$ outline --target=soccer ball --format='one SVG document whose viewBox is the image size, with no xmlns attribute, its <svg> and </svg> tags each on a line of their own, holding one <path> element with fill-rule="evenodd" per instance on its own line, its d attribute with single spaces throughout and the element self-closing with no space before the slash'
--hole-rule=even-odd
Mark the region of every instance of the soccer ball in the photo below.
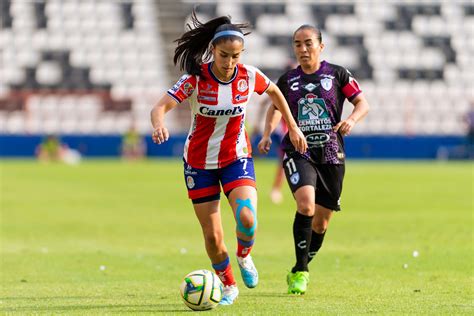
<svg viewBox="0 0 474 316">
<path fill-rule="evenodd" d="M 218 276 L 214 273 L 208 270 L 196 270 L 186 275 L 183 280 L 180 287 L 181 296 L 185 304 L 191 309 L 200 311 L 204 310 L 208 310 L 216 307 L 221 300 L 223 291 L 223 285 Z"/>
</svg>

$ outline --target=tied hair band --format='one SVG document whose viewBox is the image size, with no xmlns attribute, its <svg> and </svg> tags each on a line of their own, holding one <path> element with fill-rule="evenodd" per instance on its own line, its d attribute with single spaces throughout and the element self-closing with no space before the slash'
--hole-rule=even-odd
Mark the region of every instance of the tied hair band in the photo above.
<svg viewBox="0 0 474 316">
<path fill-rule="evenodd" d="M 222 31 L 215 33 L 215 34 L 212 40 L 213 43 L 217 38 L 219 38 L 223 36 L 236 36 L 242 39 L 242 40 L 244 39 L 244 35 L 241 32 L 232 30 L 224 30 L 226 31 Z"/>
</svg>

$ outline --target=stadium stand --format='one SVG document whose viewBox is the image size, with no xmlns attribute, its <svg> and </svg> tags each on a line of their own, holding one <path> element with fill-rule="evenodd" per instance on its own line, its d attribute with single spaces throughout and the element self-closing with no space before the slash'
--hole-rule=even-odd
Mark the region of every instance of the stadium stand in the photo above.
<svg viewBox="0 0 474 316">
<path fill-rule="evenodd" d="M 359 134 L 429 135 L 434 134 L 461 135 L 460 122 L 473 100 L 474 63 L 474 6 L 471 1 L 307 1 L 303 0 L 269 1 L 236 1 L 70 0 L 0 0 L 0 134 L 121 134 L 134 125 L 142 134 L 150 131 L 149 112 L 154 101 L 181 75 L 171 63 L 176 38 L 184 31 L 185 22 L 196 3 L 199 17 L 205 20 L 218 15 L 231 15 L 236 22 L 250 21 L 253 27 L 242 62 L 257 66 L 273 80 L 277 79 L 292 58 L 291 37 L 294 30 L 305 22 L 321 27 L 326 48 L 323 57 L 327 61 L 346 66 L 359 80 L 372 106 L 371 115 L 353 131 Z M 184 132 L 190 123 L 186 106 L 170 113 L 169 128 L 173 131 Z"/>
</svg>

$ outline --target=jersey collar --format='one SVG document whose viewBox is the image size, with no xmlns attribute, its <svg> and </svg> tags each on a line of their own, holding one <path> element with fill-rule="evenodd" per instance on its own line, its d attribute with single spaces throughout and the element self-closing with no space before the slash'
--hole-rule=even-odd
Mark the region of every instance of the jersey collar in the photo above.
<svg viewBox="0 0 474 316">
<path fill-rule="evenodd" d="M 210 62 L 208 65 L 208 71 L 211 77 L 220 84 L 226 85 L 231 83 L 237 76 L 238 72 L 238 64 L 237 64 L 232 77 L 229 81 L 222 81 L 217 78 L 212 71 L 211 67 L 212 69 L 213 62 Z"/>
<path fill-rule="evenodd" d="M 320 64 L 320 65 L 319 69 L 314 72 L 315 73 L 309 74 L 306 73 L 302 70 L 301 65 L 298 65 L 297 69 L 300 74 L 305 76 L 309 76 L 320 73 L 326 65 L 326 61 L 324 60 L 322 60 Z"/>
</svg>

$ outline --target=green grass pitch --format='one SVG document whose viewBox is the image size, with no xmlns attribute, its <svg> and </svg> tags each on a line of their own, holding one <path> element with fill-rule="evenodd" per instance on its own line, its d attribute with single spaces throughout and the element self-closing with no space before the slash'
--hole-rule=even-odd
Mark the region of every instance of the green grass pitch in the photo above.
<svg viewBox="0 0 474 316">
<path fill-rule="evenodd" d="M 192 312 L 180 301 L 179 288 L 182 277 L 192 270 L 212 267 L 205 253 L 200 227 L 187 197 L 180 160 L 158 160 L 135 163 L 106 160 L 86 161 L 77 166 L 0 160 L 1 191 L 0 236 L 1 247 L 0 314 L 32 315 L 37 314 L 58 315 L 151 314 L 172 315 Z M 260 283 L 256 289 L 246 289 L 243 285 L 234 255 L 231 259 L 242 294 L 233 306 L 220 307 L 209 313 L 232 315 L 316 315 L 320 314 L 431 315 L 473 314 L 473 163 L 466 163 L 350 161 L 347 166 L 342 202 L 343 211 L 333 217 L 322 249 L 310 266 L 311 283 L 305 296 L 286 295 L 285 275 L 294 262 L 291 228 L 296 206 L 285 183 L 284 204 L 278 206 L 272 205 L 268 197 L 276 162 L 269 160 L 256 160 L 259 197 L 258 210 L 259 228 L 253 256 L 260 273 Z M 230 252 L 234 253 L 236 246 L 231 210 L 223 198 L 222 208 L 226 243 Z"/>
</svg>

